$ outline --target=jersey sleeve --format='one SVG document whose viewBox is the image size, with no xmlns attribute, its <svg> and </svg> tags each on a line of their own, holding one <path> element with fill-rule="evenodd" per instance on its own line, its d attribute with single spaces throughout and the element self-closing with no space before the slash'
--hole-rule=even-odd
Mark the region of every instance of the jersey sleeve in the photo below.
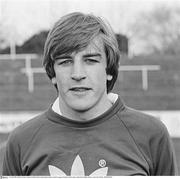
<svg viewBox="0 0 180 179">
<path fill-rule="evenodd" d="M 154 170 L 154 174 L 152 175 L 165 176 L 165 175 L 168 176 L 178 175 L 177 166 L 174 149 L 172 142 L 172 141 L 166 128 L 165 126 L 164 129 L 161 135 L 158 139 L 159 140 L 153 140 L 157 142 L 152 142 L 151 148 L 152 152 L 153 162 Z"/>
<path fill-rule="evenodd" d="M 7 176 L 16 176 L 23 175 L 22 172 L 21 168 L 20 155 L 20 147 L 18 143 L 18 141 L 14 135 L 13 134 L 9 136 L 4 156 L 3 166 L 2 175 Z"/>
</svg>

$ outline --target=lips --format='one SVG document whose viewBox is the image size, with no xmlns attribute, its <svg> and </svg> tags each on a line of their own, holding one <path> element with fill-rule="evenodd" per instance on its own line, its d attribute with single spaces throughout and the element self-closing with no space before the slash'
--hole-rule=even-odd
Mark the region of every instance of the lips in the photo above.
<svg viewBox="0 0 180 179">
<path fill-rule="evenodd" d="M 70 91 L 78 92 L 82 92 L 91 90 L 91 88 L 85 87 L 74 87 L 70 88 Z"/>
</svg>

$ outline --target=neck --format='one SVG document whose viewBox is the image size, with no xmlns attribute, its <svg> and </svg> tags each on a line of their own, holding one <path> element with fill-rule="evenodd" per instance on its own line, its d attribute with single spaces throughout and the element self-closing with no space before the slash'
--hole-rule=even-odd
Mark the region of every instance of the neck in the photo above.
<svg viewBox="0 0 180 179">
<path fill-rule="evenodd" d="M 112 105 L 112 104 L 108 98 L 106 93 L 105 95 L 104 93 L 104 97 L 95 104 L 94 107 L 91 108 L 83 111 L 78 111 L 71 108 L 64 103 L 60 96 L 59 97 L 59 106 L 61 110 L 62 115 L 73 120 L 78 121 L 87 121 L 97 117 L 107 111 Z"/>
</svg>

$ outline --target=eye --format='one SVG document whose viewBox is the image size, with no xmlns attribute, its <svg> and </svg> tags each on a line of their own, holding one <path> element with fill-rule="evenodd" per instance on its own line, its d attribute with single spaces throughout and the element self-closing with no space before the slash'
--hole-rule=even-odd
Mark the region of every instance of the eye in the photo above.
<svg viewBox="0 0 180 179">
<path fill-rule="evenodd" d="M 99 63 L 99 61 L 95 59 L 91 58 L 87 58 L 86 60 L 85 58 L 85 62 L 88 64 L 92 64 Z"/>
<path fill-rule="evenodd" d="M 57 61 L 57 65 L 67 66 L 72 64 L 73 62 L 73 60 L 71 59 L 65 59 Z"/>
</svg>

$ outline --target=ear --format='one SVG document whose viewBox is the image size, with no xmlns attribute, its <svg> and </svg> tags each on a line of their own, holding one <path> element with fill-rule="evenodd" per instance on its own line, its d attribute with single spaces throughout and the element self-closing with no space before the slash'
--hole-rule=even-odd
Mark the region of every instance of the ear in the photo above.
<svg viewBox="0 0 180 179">
<path fill-rule="evenodd" d="M 56 78 L 54 76 L 51 80 L 51 81 L 53 84 L 57 84 Z"/>
<path fill-rule="evenodd" d="M 113 76 L 111 75 L 107 75 L 107 80 L 110 81 L 112 80 Z"/>
</svg>

